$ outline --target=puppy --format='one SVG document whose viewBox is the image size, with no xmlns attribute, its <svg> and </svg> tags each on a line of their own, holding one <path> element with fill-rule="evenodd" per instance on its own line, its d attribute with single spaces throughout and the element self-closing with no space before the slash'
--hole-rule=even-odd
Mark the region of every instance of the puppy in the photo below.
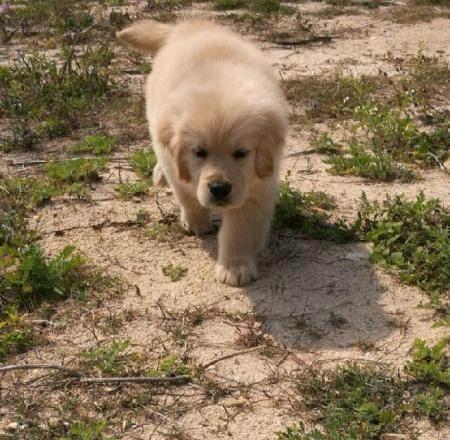
<svg viewBox="0 0 450 440">
<path fill-rule="evenodd" d="M 116 37 L 132 46 L 154 55 L 153 68 L 146 84 L 146 112 L 158 164 L 154 171 L 154 183 L 169 183 L 181 208 L 181 222 L 186 229 L 198 235 L 208 232 L 212 227 L 210 211 L 221 211 L 222 223 L 219 233 L 219 248 L 215 274 L 218 281 L 233 286 L 243 285 L 257 277 L 256 256 L 264 246 L 270 228 L 278 187 L 278 175 L 282 150 L 287 132 L 287 103 L 269 63 L 257 48 L 234 33 L 216 24 L 202 21 L 186 21 L 173 26 L 152 21 L 140 21 L 119 32 Z"/>
</svg>

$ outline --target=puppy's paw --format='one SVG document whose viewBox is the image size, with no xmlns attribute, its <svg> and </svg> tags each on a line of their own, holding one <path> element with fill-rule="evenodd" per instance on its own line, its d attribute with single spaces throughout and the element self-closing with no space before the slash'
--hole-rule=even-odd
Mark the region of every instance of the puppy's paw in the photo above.
<svg viewBox="0 0 450 440">
<path fill-rule="evenodd" d="M 255 263 L 251 261 L 247 262 L 234 262 L 222 264 L 218 262 L 215 267 L 215 274 L 216 280 L 222 283 L 232 286 L 240 286 L 244 285 L 257 278 L 257 269 Z"/>
<path fill-rule="evenodd" d="M 159 163 L 157 163 L 153 169 L 152 178 L 154 186 L 161 188 L 166 188 L 169 186 L 166 178 Z"/>
<path fill-rule="evenodd" d="M 205 213 L 204 212 L 187 214 L 185 211 L 182 211 L 180 221 L 182 226 L 187 232 L 192 233 L 198 236 L 204 235 L 213 230 L 213 224 L 209 214 L 209 212 Z"/>
</svg>

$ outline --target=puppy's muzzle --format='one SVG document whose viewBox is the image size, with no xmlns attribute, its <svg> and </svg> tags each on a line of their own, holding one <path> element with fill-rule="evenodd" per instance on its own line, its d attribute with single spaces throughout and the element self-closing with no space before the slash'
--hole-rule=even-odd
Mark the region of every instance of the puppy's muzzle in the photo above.
<svg viewBox="0 0 450 440">
<path fill-rule="evenodd" d="M 214 202 L 218 204 L 224 204 L 227 200 L 227 199 L 230 194 L 232 189 L 232 185 L 230 183 L 222 181 L 215 181 L 208 184 L 209 191 L 211 195 Z"/>
</svg>

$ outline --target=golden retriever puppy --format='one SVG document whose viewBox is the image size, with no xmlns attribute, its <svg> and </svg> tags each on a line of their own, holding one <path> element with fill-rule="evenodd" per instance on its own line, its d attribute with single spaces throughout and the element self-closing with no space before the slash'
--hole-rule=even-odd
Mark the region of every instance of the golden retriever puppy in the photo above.
<svg viewBox="0 0 450 440">
<path fill-rule="evenodd" d="M 263 54 L 257 48 L 234 33 L 216 24 L 203 21 L 186 21 L 173 26 L 152 21 L 140 21 L 117 33 L 118 38 L 136 48 L 142 49 L 154 55 L 153 68 L 146 84 L 146 111 L 158 163 L 154 171 L 155 184 L 169 183 L 181 208 L 181 222 L 186 229 L 200 235 L 211 229 L 210 210 L 218 210 L 223 217 L 219 235 L 219 248 L 215 274 L 218 281 L 234 286 L 242 285 L 257 277 L 256 256 L 264 246 L 269 231 L 277 193 L 279 165 L 287 131 L 287 103 L 270 65 Z"/>
</svg>

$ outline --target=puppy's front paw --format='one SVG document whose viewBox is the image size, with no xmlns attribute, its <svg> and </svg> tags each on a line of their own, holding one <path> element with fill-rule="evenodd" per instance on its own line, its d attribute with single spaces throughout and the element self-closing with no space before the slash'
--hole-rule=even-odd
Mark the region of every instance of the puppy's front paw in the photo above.
<svg viewBox="0 0 450 440">
<path fill-rule="evenodd" d="M 193 213 L 187 214 L 187 211 L 182 211 L 180 220 L 183 227 L 186 231 L 194 234 L 198 236 L 203 235 L 213 230 L 213 225 L 210 216 L 208 212 L 204 213 Z"/>
<path fill-rule="evenodd" d="M 232 286 L 240 286 L 244 285 L 257 278 L 257 269 L 255 263 L 251 261 L 247 262 L 237 262 L 221 264 L 222 263 L 217 263 L 215 267 L 215 274 L 216 280 L 222 283 Z"/>
</svg>

